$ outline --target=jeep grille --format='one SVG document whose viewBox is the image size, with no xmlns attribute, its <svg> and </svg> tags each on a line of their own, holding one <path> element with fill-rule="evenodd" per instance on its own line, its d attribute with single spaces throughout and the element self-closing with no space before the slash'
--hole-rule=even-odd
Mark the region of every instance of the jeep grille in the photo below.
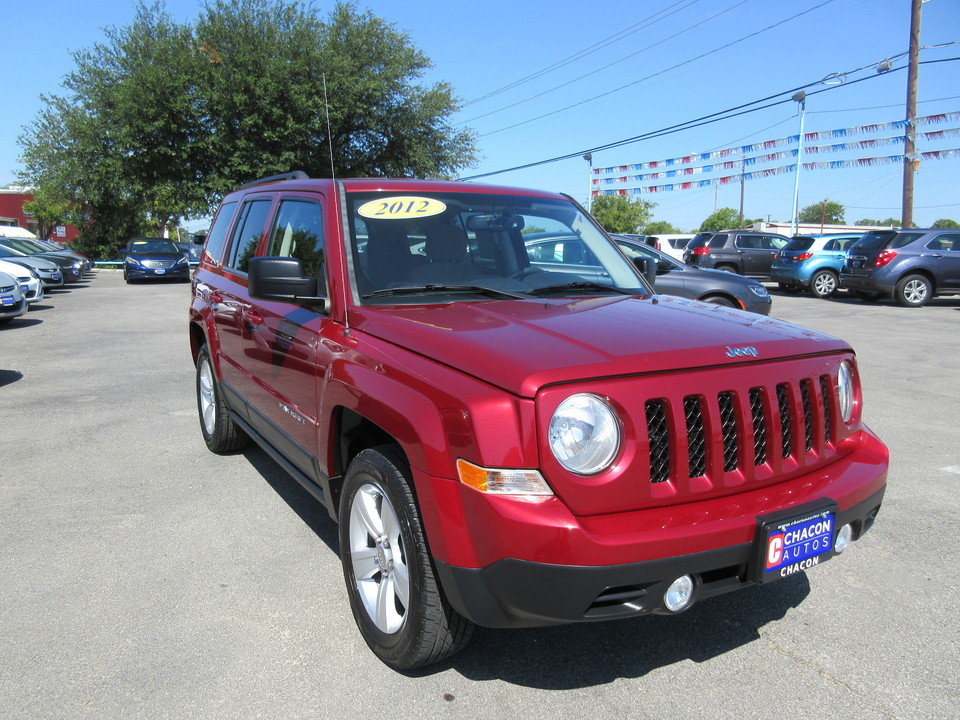
<svg viewBox="0 0 960 720">
<path fill-rule="evenodd" d="M 771 386 L 756 386 L 707 394 L 686 395 L 682 398 L 683 422 L 673 422 L 671 411 L 672 398 L 650 399 L 645 404 L 649 451 L 650 483 L 661 483 L 685 477 L 691 479 L 748 469 L 746 463 L 755 468 L 771 463 L 780 466 L 791 457 L 804 463 L 804 456 L 813 453 L 818 459 L 833 452 L 832 419 L 835 403 L 830 375 L 825 374 Z M 711 427 L 717 427 L 716 435 L 710 433 Z M 711 442 L 712 437 L 718 438 L 720 442 Z M 794 445 L 799 438 L 801 447 Z"/>
</svg>

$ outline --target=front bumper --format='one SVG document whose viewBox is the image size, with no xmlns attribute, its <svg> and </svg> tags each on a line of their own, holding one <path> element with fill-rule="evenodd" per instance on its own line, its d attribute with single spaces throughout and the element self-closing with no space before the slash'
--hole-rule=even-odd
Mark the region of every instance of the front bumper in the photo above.
<svg viewBox="0 0 960 720">
<path fill-rule="evenodd" d="M 439 579 L 449 601 L 458 612 L 483 627 L 524 627 L 627 617 L 663 611 L 662 596 L 667 587 L 681 575 L 695 576 L 697 600 L 754 584 L 752 569 L 759 519 L 794 509 L 831 503 L 837 506 L 835 530 L 850 522 L 857 540 L 870 528 L 881 504 L 886 483 L 887 450 L 871 432 L 864 430 L 856 451 L 822 469 L 773 486 L 692 503 L 590 517 L 573 517 L 556 497 L 540 501 L 490 497 L 450 481 L 432 478 L 435 503 L 421 504 Z"/>
<path fill-rule="evenodd" d="M 128 279 L 166 278 L 185 279 L 189 278 L 190 269 L 188 265 L 172 268 L 146 268 L 141 266 L 127 265 L 125 268 L 125 274 Z"/>
</svg>

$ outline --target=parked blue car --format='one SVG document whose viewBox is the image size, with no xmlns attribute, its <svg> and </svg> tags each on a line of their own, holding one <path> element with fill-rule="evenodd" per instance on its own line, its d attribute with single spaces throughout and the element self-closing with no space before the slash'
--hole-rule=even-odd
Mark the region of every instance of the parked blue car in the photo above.
<svg viewBox="0 0 960 720">
<path fill-rule="evenodd" d="M 778 254 L 771 267 L 770 274 L 771 280 L 778 283 L 779 287 L 787 292 L 797 292 L 808 289 L 815 297 L 826 298 L 835 294 L 840 286 L 840 270 L 846 260 L 846 251 L 861 237 L 863 233 L 846 233 L 844 234 L 830 234 L 794 236 L 786 246 Z"/>
</svg>

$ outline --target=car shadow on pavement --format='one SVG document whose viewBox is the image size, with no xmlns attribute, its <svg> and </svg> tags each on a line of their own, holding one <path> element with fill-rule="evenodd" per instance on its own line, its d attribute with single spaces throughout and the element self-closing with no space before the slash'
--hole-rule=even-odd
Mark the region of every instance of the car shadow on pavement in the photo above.
<svg viewBox="0 0 960 720">
<path fill-rule="evenodd" d="M 427 674 L 447 666 L 471 680 L 500 680 L 522 686 L 541 689 L 572 689 L 607 684 L 620 678 L 638 678 L 658 669 L 683 661 L 704 662 L 760 639 L 762 628 L 769 623 L 781 619 L 806 598 L 810 591 L 809 580 L 801 574 L 768 586 L 757 586 L 707 600 L 679 616 L 654 615 L 599 623 L 585 623 L 547 628 L 512 630 L 478 629 L 471 644 L 460 654 L 439 666 L 424 668 Z"/>
<path fill-rule="evenodd" d="M 297 481 L 275 462 L 271 456 L 254 443 L 241 453 L 275 491 L 300 518 L 333 552 L 339 556 L 338 527 L 330 517 L 325 507 L 300 485 Z"/>
<path fill-rule="evenodd" d="M 0 388 L 18 381 L 23 378 L 23 374 L 18 371 L 0 369 Z"/>
<path fill-rule="evenodd" d="M 710 599 L 677 616 L 654 615 L 613 621 L 535 628 L 500 630 L 477 628 L 472 642 L 460 653 L 447 660 L 403 675 L 419 678 L 450 670 L 472 680 L 500 680 L 522 686 L 543 689 L 571 689 L 606 684 L 620 678 L 638 678 L 658 669 L 686 660 L 703 662 L 760 639 L 763 626 L 785 617 L 789 610 L 800 605 L 810 592 L 809 579 L 802 573 L 769 585 L 752 587 Z M 331 551 L 339 556 L 338 528 L 323 506 L 264 451 L 253 444 L 241 453 L 274 490 Z"/>
</svg>

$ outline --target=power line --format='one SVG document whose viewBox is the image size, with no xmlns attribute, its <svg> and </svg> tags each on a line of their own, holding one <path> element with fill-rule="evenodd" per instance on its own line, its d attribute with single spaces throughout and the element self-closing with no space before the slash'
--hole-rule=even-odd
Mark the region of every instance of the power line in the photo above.
<svg viewBox="0 0 960 720">
<path fill-rule="evenodd" d="M 798 87 L 691 120 L 621 140 L 534 162 L 490 172 L 464 177 L 460 180 L 472 180 L 534 167 L 582 156 L 586 153 L 593 153 L 664 136 L 706 125 L 787 103 L 793 102 L 792 97 L 758 106 L 750 107 L 784 95 L 791 95 L 801 90 L 819 85 L 821 79 Z M 870 75 L 838 85 L 829 86 L 819 90 L 809 92 L 808 96 L 814 95 L 885 76 L 903 70 L 907 66 L 901 66 L 880 74 Z M 937 60 L 921 61 L 921 64 L 927 64 L 960 60 L 960 56 Z M 861 70 L 873 65 L 864 65 Z M 846 75 L 857 71 L 849 71 Z"/>
<path fill-rule="evenodd" d="M 700 1 L 701 0 L 690 0 L 687 4 L 674 10 L 663 17 L 657 19 L 657 15 L 662 15 L 668 8 L 663 9 L 624 29 L 578 52 L 508 84 L 463 104 L 464 108 L 490 98 L 540 77 L 611 45 L 674 14 Z M 682 3 L 678 2 L 670 7 L 676 7 Z"/>
<path fill-rule="evenodd" d="M 603 98 L 639 84 L 648 80 L 699 60 L 736 45 L 809 13 L 835 1 L 836 0 L 825 0 L 819 4 L 785 19 L 723 45 L 667 68 L 603 93 L 527 120 L 479 135 L 479 137 L 484 137 L 518 127 Z M 458 124 L 463 124 L 514 106 L 521 103 L 514 104 Z"/>
<path fill-rule="evenodd" d="M 642 49 L 625 56 L 594 70 L 554 86 L 534 95 L 461 122 L 457 125 L 466 124 L 520 105 L 548 94 L 605 70 L 617 64 L 671 40 L 732 10 L 749 1 L 741 0 L 735 4 L 700 21 L 676 33 Z M 826 0 L 830 3 L 835 0 Z"/>
</svg>

